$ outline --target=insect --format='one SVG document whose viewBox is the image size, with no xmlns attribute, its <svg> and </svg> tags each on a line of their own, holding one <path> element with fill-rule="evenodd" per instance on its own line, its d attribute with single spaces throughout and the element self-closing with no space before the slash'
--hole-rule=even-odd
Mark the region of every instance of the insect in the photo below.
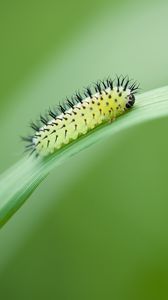
<svg viewBox="0 0 168 300">
<path fill-rule="evenodd" d="M 123 76 L 117 76 L 114 80 L 108 79 L 96 82 L 92 88 L 88 87 L 83 91 L 83 96 L 80 92 L 76 92 L 71 98 L 68 98 L 54 110 L 49 109 L 47 116 L 40 116 L 40 124 L 31 123 L 31 126 L 34 131 L 33 135 L 21 138 L 25 141 L 29 143 L 26 147 L 26 149 L 37 156 L 46 156 L 54 152 L 82 135 L 84 135 L 89 131 L 103 123 L 110 123 L 115 120 L 115 118 L 129 110 L 135 104 L 135 95 L 139 89 L 139 85 L 128 78 Z"/>
</svg>

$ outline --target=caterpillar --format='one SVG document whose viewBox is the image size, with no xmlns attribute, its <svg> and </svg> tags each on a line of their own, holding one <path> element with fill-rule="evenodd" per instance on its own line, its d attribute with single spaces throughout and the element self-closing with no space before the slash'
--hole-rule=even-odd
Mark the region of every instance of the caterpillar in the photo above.
<svg viewBox="0 0 168 300">
<path fill-rule="evenodd" d="M 109 78 L 105 80 L 96 82 L 92 87 L 87 87 L 83 92 L 83 96 L 80 92 L 76 92 L 71 98 L 67 98 L 63 103 L 58 105 L 56 109 L 49 109 L 47 116 L 40 116 L 39 123 L 31 123 L 31 127 L 34 131 L 33 135 L 22 137 L 23 140 L 29 143 L 26 148 L 31 154 L 35 153 L 36 157 L 41 156 L 46 156 L 52 153 L 81 136 L 86 134 L 89 131 L 103 123 L 110 123 L 115 120 L 115 118 L 129 110 L 135 104 L 135 95 L 140 87 L 135 81 L 133 82 L 126 75 L 125 77 L 121 75 L 113 80 Z"/>
</svg>

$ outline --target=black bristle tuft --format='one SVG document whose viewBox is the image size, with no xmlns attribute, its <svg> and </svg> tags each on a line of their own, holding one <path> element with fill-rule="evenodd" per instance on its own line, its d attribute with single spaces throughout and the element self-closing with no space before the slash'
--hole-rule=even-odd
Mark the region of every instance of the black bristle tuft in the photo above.
<svg viewBox="0 0 168 300">
<path fill-rule="evenodd" d="M 121 85 L 120 80 L 121 76 L 117 76 L 116 74 L 117 84 L 117 92 L 119 92 L 119 89 Z"/>
<path fill-rule="evenodd" d="M 100 93 L 100 95 L 102 91 L 101 84 L 100 82 L 96 82 L 95 85 L 95 91 Z"/>
<path fill-rule="evenodd" d="M 59 105 L 60 111 L 64 114 L 65 113 L 65 109 L 64 108 L 62 105 Z"/>
<path fill-rule="evenodd" d="M 138 82 L 135 82 L 129 87 L 132 93 L 136 93 L 137 92 L 139 88 L 139 84 L 136 83 Z"/>
<path fill-rule="evenodd" d="M 69 107 L 69 108 L 73 108 L 74 107 L 74 103 L 70 100 L 69 100 L 67 97 L 66 102 Z"/>
<path fill-rule="evenodd" d="M 119 89 L 120 85 L 120 77 L 117 76 L 117 86 Z"/>
<path fill-rule="evenodd" d="M 61 113 L 65 114 L 66 109 L 67 111 L 66 103 L 65 102 L 61 104 L 59 104 L 58 109 L 59 109 Z"/>
<path fill-rule="evenodd" d="M 72 101 L 73 105 L 76 105 L 78 102 L 76 98 L 74 97 L 76 96 L 72 96 L 71 99 L 71 103 Z"/>
<path fill-rule="evenodd" d="M 122 87 L 126 78 L 126 76 L 123 76 L 123 77 L 120 84 L 121 84 Z"/>
<path fill-rule="evenodd" d="M 36 150 L 36 148 L 33 148 L 33 149 L 29 154 L 30 157 Z M 38 153 L 37 156 L 35 157 L 38 157 Z"/>
<path fill-rule="evenodd" d="M 107 86 L 105 81 L 103 81 L 105 80 L 101 81 L 102 85 L 103 85 L 104 89 L 107 89 Z"/>
<path fill-rule="evenodd" d="M 75 96 L 78 102 L 79 100 L 80 104 L 83 100 L 82 96 L 78 91 L 77 93 L 76 91 Z"/>
<path fill-rule="evenodd" d="M 45 125 L 49 124 L 48 123 L 48 121 L 44 116 L 40 115 L 40 121 Z"/>
<path fill-rule="evenodd" d="M 107 87 L 109 87 L 112 91 L 113 87 L 113 82 L 109 77 L 106 81 Z"/>
<path fill-rule="evenodd" d="M 35 145 L 36 144 L 32 143 L 25 146 L 26 149 L 30 149 L 34 147 Z"/>
<path fill-rule="evenodd" d="M 123 85 L 123 89 L 125 92 L 127 88 L 130 81 L 129 78 L 128 78 L 124 86 Z"/>
<path fill-rule="evenodd" d="M 86 97 L 88 97 L 92 98 L 92 92 L 90 88 L 88 87 L 87 87 L 85 92 L 84 93 Z"/>
<path fill-rule="evenodd" d="M 58 114 L 54 111 L 50 109 L 49 110 L 49 116 L 50 116 L 55 119 L 56 119 L 56 118 Z"/>
<path fill-rule="evenodd" d="M 40 128 L 36 123 L 32 122 L 31 121 L 30 126 L 34 131 L 39 131 Z"/>
<path fill-rule="evenodd" d="M 33 138 L 33 136 L 29 136 L 25 137 L 21 136 L 21 140 L 25 142 L 32 142 Z"/>
</svg>

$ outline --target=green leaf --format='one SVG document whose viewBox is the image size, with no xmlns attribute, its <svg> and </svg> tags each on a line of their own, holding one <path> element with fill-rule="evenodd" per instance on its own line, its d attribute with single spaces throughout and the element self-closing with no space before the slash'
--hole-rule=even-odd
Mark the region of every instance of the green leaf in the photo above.
<svg viewBox="0 0 168 300">
<path fill-rule="evenodd" d="M 113 136 L 113 141 L 115 144 L 115 135 L 117 132 L 127 130 L 128 128 L 154 119 L 163 117 L 168 115 L 168 87 L 161 88 L 137 95 L 136 100 L 136 104 L 132 110 L 118 118 L 114 123 L 101 126 L 92 131 L 86 135 L 81 137 L 75 141 L 59 150 L 52 155 L 44 159 L 35 159 L 32 157 L 22 159 L 11 168 L 1 175 L 0 180 L 0 227 L 14 214 L 40 183 L 48 174 L 51 170 L 65 161 L 65 160 L 95 143 L 99 142 L 106 138 Z"/>
</svg>

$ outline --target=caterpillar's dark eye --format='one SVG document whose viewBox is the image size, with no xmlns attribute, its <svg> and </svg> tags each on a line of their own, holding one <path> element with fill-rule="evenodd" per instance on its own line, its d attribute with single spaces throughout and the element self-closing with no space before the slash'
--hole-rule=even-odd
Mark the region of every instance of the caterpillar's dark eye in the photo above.
<svg viewBox="0 0 168 300">
<path fill-rule="evenodd" d="M 130 108 L 134 105 L 135 101 L 135 96 L 132 94 L 130 94 L 128 98 L 128 102 L 126 104 L 126 108 Z"/>
</svg>

